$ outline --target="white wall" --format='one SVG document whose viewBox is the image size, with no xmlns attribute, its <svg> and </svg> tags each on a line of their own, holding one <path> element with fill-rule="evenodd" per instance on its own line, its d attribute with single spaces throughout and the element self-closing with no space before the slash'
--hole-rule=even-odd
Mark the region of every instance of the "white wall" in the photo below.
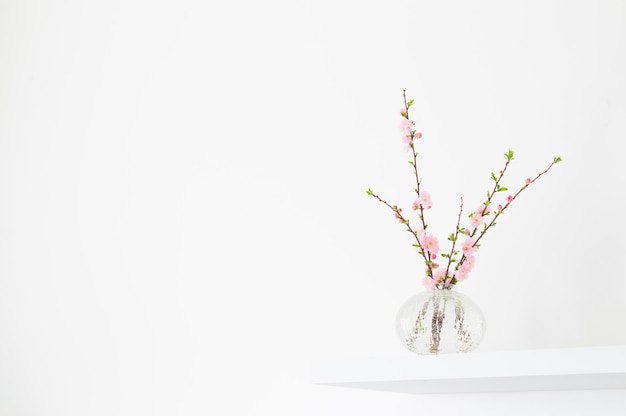
<svg viewBox="0 0 626 416">
<path fill-rule="evenodd" d="M 625 1 L 378 1 L 282 1 L 248 2 L 158 1 L 0 1 L 0 415 L 413 414 L 420 408 L 453 414 L 464 408 L 470 414 L 519 414 L 568 406 L 571 414 L 588 414 L 591 407 L 612 415 L 626 403 L 623 391 L 418 397 L 310 386 L 307 378 L 310 359 L 407 354 L 395 339 L 392 323 L 398 306 L 420 288 L 421 266 L 406 235 L 385 209 L 364 194 L 368 186 L 407 208 L 411 201 L 411 177 L 397 129 L 403 87 L 415 100 L 414 118 L 423 133 L 420 164 L 435 205 L 428 219 L 442 241 L 454 224 L 459 195 L 472 207 L 479 204 L 489 181 L 489 172 L 500 167 L 504 150 L 517 151 L 508 182 L 513 187 L 559 154 L 566 161 L 524 193 L 485 240 L 470 279 L 459 287 L 482 306 L 489 323 L 482 351 L 625 344 L 626 284 L 623 278 L 622 204 L 626 172 L 621 168 L 626 128 L 626 7 Z"/>
</svg>

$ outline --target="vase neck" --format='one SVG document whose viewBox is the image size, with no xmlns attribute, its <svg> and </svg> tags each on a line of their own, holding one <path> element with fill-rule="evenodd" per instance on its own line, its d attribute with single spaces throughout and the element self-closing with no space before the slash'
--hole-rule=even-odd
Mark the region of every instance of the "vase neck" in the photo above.
<svg viewBox="0 0 626 416">
<path fill-rule="evenodd" d="M 454 291 L 455 291 L 455 286 L 448 286 L 450 287 L 440 288 L 434 288 L 430 290 L 434 293 L 448 293 Z"/>
</svg>

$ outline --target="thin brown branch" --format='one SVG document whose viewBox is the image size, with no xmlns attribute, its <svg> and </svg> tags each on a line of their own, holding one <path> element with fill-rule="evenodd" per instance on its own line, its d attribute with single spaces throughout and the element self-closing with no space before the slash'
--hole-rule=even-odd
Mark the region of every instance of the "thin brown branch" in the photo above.
<svg viewBox="0 0 626 416">
<path fill-rule="evenodd" d="M 408 220 L 401 214 L 400 210 L 397 206 L 393 206 L 386 201 L 381 198 L 376 194 L 368 190 L 368 194 L 372 196 L 392 210 L 400 221 L 400 222 L 406 226 L 408 231 L 413 235 L 416 241 L 420 253 L 424 259 L 430 276 L 434 275 L 433 274 L 432 269 L 432 262 L 430 258 L 430 254 L 423 246 L 419 238 L 417 231 L 413 230 L 410 225 Z"/>
<path fill-rule="evenodd" d="M 460 207 L 457 221 L 456 230 L 454 234 L 454 236 L 452 240 L 452 247 L 449 254 L 448 259 L 448 263 L 446 269 L 446 275 L 445 273 L 446 278 L 447 278 L 452 259 L 454 255 L 454 251 L 460 227 L 460 223 L 463 207 L 463 199 L 461 196 L 460 201 Z"/>
</svg>

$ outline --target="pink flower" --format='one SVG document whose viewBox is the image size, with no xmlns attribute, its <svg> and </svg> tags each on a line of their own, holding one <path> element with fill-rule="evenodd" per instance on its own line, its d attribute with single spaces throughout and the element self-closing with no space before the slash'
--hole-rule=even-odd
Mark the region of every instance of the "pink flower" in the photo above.
<svg viewBox="0 0 626 416">
<path fill-rule="evenodd" d="M 472 238 L 468 238 L 463 242 L 462 247 L 462 251 L 464 255 L 469 256 L 476 252 L 478 248 L 474 245 L 476 241 Z"/>
<path fill-rule="evenodd" d="M 433 280 L 438 284 L 444 282 L 446 278 L 446 270 L 443 268 L 435 271 Z"/>
<path fill-rule="evenodd" d="M 506 200 L 507 200 L 508 203 L 511 203 L 513 201 L 513 197 L 510 195 L 508 195 Z"/>
<path fill-rule="evenodd" d="M 476 228 L 480 226 L 483 222 L 483 218 L 481 215 L 477 215 L 475 214 L 471 216 L 469 220 L 471 228 Z"/>
<path fill-rule="evenodd" d="M 431 255 L 431 260 L 435 260 L 437 257 L 437 255 L 433 253 Z"/>
<path fill-rule="evenodd" d="M 438 240 L 435 236 L 425 235 L 424 236 L 422 242 L 422 247 L 427 251 L 432 254 L 437 254 L 439 251 L 439 247 Z"/>
<path fill-rule="evenodd" d="M 531 179 L 530 178 L 526 178 L 525 182 L 527 186 L 528 185 L 531 183 Z"/>
<path fill-rule="evenodd" d="M 472 256 L 470 256 L 465 258 L 464 262 L 459 267 L 455 273 L 455 276 L 458 281 L 462 281 L 467 279 L 469 272 L 473 269 L 474 265 L 474 259 L 476 259 Z"/>
<path fill-rule="evenodd" d="M 416 132 L 418 133 L 414 133 L 416 134 L 414 135 L 416 139 L 421 139 L 422 137 L 422 133 L 420 132 Z"/>
<path fill-rule="evenodd" d="M 403 137 L 402 141 L 405 145 L 405 151 L 409 151 L 410 150 L 412 145 L 413 145 L 413 140 L 411 136 L 409 135 Z"/>
<path fill-rule="evenodd" d="M 428 289 L 431 289 L 435 288 L 436 282 L 432 278 L 426 277 L 422 280 L 423 285 Z"/>
<path fill-rule="evenodd" d="M 474 268 L 475 262 L 475 257 L 473 256 L 467 256 L 463 263 L 462 267 L 466 268 L 469 272 L 470 271 Z"/>
<path fill-rule="evenodd" d="M 497 209 L 499 210 L 497 211 L 502 211 L 503 210 L 503 206 L 501 205 L 502 204 L 498 205 Z"/>
<path fill-rule="evenodd" d="M 463 281 L 467 279 L 469 272 L 466 268 L 460 267 L 459 268 L 455 273 L 455 278 L 459 281 Z"/>
<path fill-rule="evenodd" d="M 421 192 L 420 195 L 413 205 L 414 207 L 418 207 L 420 206 L 424 209 L 428 209 L 432 208 L 432 200 L 430 194 L 427 192 Z M 416 209 L 418 208 L 413 208 Z"/>
<path fill-rule="evenodd" d="M 477 215 L 484 216 L 490 213 L 491 211 L 490 207 L 487 205 L 482 205 L 475 209 L 474 215 Z"/>
<path fill-rule="evenodd" d="M 464 234 L 466 235 L 470 235 L 470 230 L 467 228 L 464 229 Z"/>
<path fill-rule="evenodd" d="M 407 136 L 411 137 L 411 133 L 413 129 L 413 125 L 412 121 L 407 118 L 403 117 L 401 122 L 400 123 L 399 128 L 402 132 L 405 137 Z"/>
</svg>

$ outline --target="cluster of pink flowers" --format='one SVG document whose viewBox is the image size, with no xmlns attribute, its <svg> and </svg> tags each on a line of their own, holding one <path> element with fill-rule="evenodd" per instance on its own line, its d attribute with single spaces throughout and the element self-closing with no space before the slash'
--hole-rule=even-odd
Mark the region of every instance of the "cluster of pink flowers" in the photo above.
<svg viewBox="0 0 626 416">
<path fill-rule="evenodd" d="M 405 146 L 405 150 L 408 151 L 413 147 L 415 139 L 419 139 L 422 137 L 422 133 L 416 132 L 413 129 L 414 124 L 408 117 L 404 117 L 399 127 L 403 135 L 402 137 L 402 141 Z M 406 114 L 406 110 L 402 109 L 400 114 Z"/>
<path fill-rule="evenodd" d="M 415 149 L 415 140 L 422 138 L 422 134 L 414 129 L 414 123 L 409 117 L 409 109 L 414 101 L 407 101 L 404 94 L 404 106 L 400 111 L 402 118 L 400 125 L 403 143 L 406 151 L 412 151 L 412 160 L 408 161 L 413 167 L 416 184 L 415 191 L 417 196 L 412 205 L 412 210 L 416 211 L 420 222 L 419 225 L 411 225 L 410 220 L 402 214 L 402 209 L 395 205 L 391 205 L 374 193 L 371 189 L 367 189 L 367 194 L 377 199 L 393 210 L 395 218 L 405 225 L 416 241 L 413 245 L 424 260 L 426 269 L 423 281 L 424 286 L 430 289 L 445 289 L 450 288 L 460 281 L 467 279 L 475 264 L 475 254 L 480 246 L 479 242 L 490 228 L 496 225 L 495 221 L 509 206 L 522 191 L 541 176 L 549 171 L 553 165 L 561 161 L 561 157 L 555 157 L 547 169 L 537 175 L 534 179 L 526 178 L 523 186 L 513 195 L 509 194 L 502 203 L 497 205 L 497 209 L 493 213 L 491 207 L 495 194 L 509 190 L 501 185 L 501 181 L 514 155 L 513 151 L 509 150 L 505 155 L 506 163 L 498 175 L 491 173 L 491 178 L 495 183 L 492 190 L 488 191 L 486 200 L 472 212 L 468 216 L 468 225 L 461 228 L 461 219 L 463 208 L 463 198 L 461 202 L 457 224 L 454 232 L 449 235 L 448 239 L 453 246 L 449 252 L 440 253 L 439 241 L 435 236 L 426 232 L 427 226 L 424 216 L 424 211 L 432 209 L 433 204 L 431 196 L 428 192 L 421 189 L 421 180 L 417 168 L 417 153 Z M 446 259 L 442 265 L 434 261 L 439 257 Z M 462 243 L 457 248 L 457 242 L 462 238 Z"/>
</svg>

